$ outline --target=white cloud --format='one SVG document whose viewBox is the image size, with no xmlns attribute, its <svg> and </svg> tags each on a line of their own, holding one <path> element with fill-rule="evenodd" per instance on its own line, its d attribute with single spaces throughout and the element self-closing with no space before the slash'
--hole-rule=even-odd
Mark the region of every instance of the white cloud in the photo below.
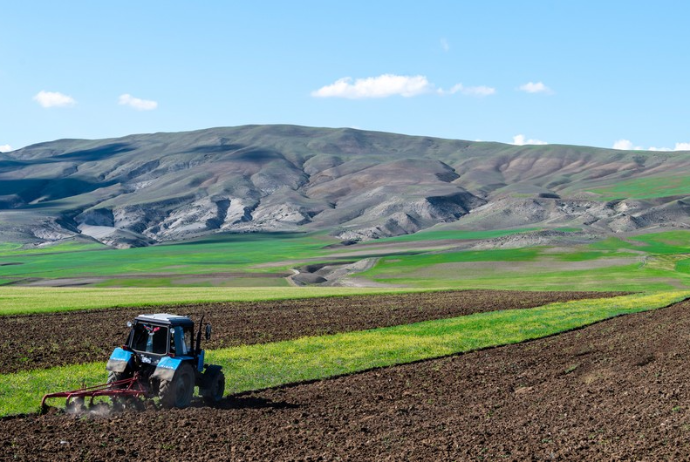
<svg viewBox="0 0 690 462">
<path fill-rule="evenodd" d="M 447 39 L 443 38 L 440 39 L 440 44 L 442 48 L 445 52 L 448 52 L 450 49 L 450 45 Z"/>
<path fill-rule="evenodd" d="M 629 140 L 624 139 L 620 139 L 620 140 L 615 141 L 612 147 L 613 149 L 622 150 L 629 150 L 633 149 L 633 143 Z"/>
<path fill-rule="evenodd" d="M 0 153 L 3 153 L 12 151 L 14 149 L 8 144 L 4 144 L 6 145 L 0 145 Z"/>
<path fill-rule="evenodd" d="M 153 110 L 157 108 L 158 104 L 156 101 L 142 99 L 134 97 L 129 94 L 124 94 L 119 97 L 118 104 L 128 106 L 138 110 Z"/>
<path fill-rule="evenodd" d="M 615 142 L 612 147 L 613 149 L 622 150 L 644 150 L 644 148 L 640 146 L 634 146 L 634 145 L 630 140 L 624 139 L 620 139 Z M 660 148 L 661 151 L 664 148 Z"/>
<path fill-rule="evenodd" d="M 529 82 L 520 86 L 519 90 L 529 93 L 541 93 L 550 94 L 555 93 L 542 82 Z"/>
<path fill-rule="evenodd" d="M 425 76 L 402 76 L 391 74 L 385 74 L 380 76 L 358 79 L 354 80 L 350 77 L 341 78 L 334 83 L 323 87 L 310 94 L 315 97 L 336 97 L 352 99 L 375 98 L 382 98 L 397 95 L 405 97 L 410 97 L 415 96 L 433 91 L 433 85 L 429 82 Z"/>
<path fill-rule="evenodd" d="M 524 145 L 546 145 L 549 144 L 545 141 L 534 139 L 525 139 L 525 135 L 519 134 L 513 137 L 513 145 L 523 146 Z"/>
<path fill-rule="evenodd" d="M 485 86 L 466 87 L 462 84 L 458 83 L 449 90 L 438 89 L 438 93 L 442 95 L 460 93 L 464 95 L 471 96 L 475 96 L 482 97 L 492 95 L 496 93 L 496 89 L 491 87 Z"/>
<path fill-rule="evenodd" d="M 684 151 L 690 151 L 690 143 L 676 143 L 673 149 L 665 147 L 650 147 L 646 149 L 640 146 L 635 146 L 631 141 L 624 139 L 620 139 L 613 144 L 613 149 L 624 150 L 646 150 L 656 152 Z"/>
<path fill-rule="evenodd" d="M 448 90 L 438 88 L 423 75 L 412 76 L 402 76 L 391 74 L 385 74 L 380 76 L 353 80 L 349 77 L 343 78 L 330 85 L 325 86 L 311 93 L 312 97 L 335 97 L 353 99 L 376 98 L 382 98 L 397 95 L 405 97 L 417 96 L 422 94 L 435 93 L 439 95 L 450 95 L 458 93 L 468 96 L 482 97 L 496 94 L 496 89 L 488 86 L 481 86 L 467 87 L 460 83 L 456 84 Z"/>
<path fill-rule="evenodd" d="M 70 96 L 63 94 L 59 92 L 53 92 L 41 91 L 32 98 L 36 101 L 44 108 L 59 107 L 70 107 L 76 105 L 76 100 Z"/>
</svg>

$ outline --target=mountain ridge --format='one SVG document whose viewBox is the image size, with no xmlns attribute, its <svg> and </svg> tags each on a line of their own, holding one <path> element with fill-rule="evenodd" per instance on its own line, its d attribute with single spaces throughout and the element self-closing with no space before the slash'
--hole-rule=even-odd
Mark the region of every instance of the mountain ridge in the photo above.
<svg viewBox="0 0 690 462">
<path fill-rule="evenodd" d="M 690 175 L 690 153 L 624 151 L 568 145 L 516 146 L 492 142 L 476 142 L 358 130 L 277 125 L 249 125 L 237 127 L 221 127 L 185 132 L 138 134 L 100 140 L 68 139 L 39 143 L 0 156 L 0 240 L 40 244 L 75 238 L 92 239 L 116 247 L 138 246 L 186 239 L 219 232 L 290 231 L 324 231 L 343 240 L 357 241 L 417 232 L 441 224 L 462 229 L 495 229 L 534 225 L 548 227 L 576 226 L 585 232 L 602 234 L 632 232 L 657 227 L 690 228 L 690 190 L 681 179 Z"/>
</svg>

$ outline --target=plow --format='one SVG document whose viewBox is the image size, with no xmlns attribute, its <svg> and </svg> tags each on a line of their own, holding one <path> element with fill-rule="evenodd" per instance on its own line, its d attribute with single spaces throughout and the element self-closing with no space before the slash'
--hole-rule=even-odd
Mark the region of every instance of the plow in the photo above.
<svg viewBox="0 0 690 462">
<path fill-rule="evenodd" d="M 75 407 L 80 410 L 94 408 L 94 399 L 98 397 L 108 397 L 114 402 L 120 399 L 125 399 L 129 398 L 136 399 L 143 397 L 150 397 L 147 390 L 140 385 L 139 378 L 137 373 L 134 377 L 113 382 L 101 384 L 70 391 L 50 393 L 43 396 L 41 403 L 41 413 L 45 414 L 49 408 L 46 400 L 56 398 L 66 398 L 65 406 L 66 410 Z M 91 399 L 86 406 L 86 398 Z"/>
<path fill-rule="evenodd" d="M 106 383 L 73 390 L 45 394 L 41 402 L 41 413 L 48 411 L 47 401 L 56 398 L 66 398 L 65 408 L 87 409 L 93 407 L 95 398 L 108 397 L 112 403 L 137 405 L 142 403 L 141 398 L 148 399 L 159 397 L 161 406 L 168 408 L 184 408 L 190 404 L 197 386 L 199 394 L 207 404 L 215 404 L 223 398 L 225 381 L 221 366 L 204 364 L 205 352 L 201 347 L 203 316 L 195 340 L 193 322 L 190 318 L 166 313 L 147 315 L 140 315 L 132 322 L 127 322 L 130 330 L 125 345 L 114 349 L 106 366 L 108 377 Z M 205 334 L 206 341 L 210 339 L 211 325 L 206 323 Z"/>
</svg>

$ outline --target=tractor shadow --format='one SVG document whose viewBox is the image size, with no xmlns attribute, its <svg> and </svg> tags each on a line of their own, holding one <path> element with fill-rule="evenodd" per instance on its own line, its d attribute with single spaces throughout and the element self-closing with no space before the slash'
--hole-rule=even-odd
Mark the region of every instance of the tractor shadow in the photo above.
<svg viewBox="0 0 690 462">
<path fill-rule="evenodd" d="M 292 409 L 299 408 L 299 405 L 282 401 L 275 401 L 265 398 L 246 396 L 230 396 L 223 399 L 215 405 L 210 406 L 201 401 L 194 402 L 192 407 L 209 407 L 217 409 L 226 410 L 251 409 Z"/>
</svg>

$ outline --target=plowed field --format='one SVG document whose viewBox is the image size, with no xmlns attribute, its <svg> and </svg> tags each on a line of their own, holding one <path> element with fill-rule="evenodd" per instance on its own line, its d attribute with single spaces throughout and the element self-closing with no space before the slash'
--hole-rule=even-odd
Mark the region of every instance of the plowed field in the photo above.
<svg viewBox="0 0 690 462">
<path fill-rule="evenodd" d="M 685 302 L 663 309 L 621 317 L 550 338 L 311 383 L 236 396 L 225 400 L 220 408 L 197 407 L 183 410 L 130 412 L 103 418 L 84 418 L 59 415 L 17 417 L 0 421 L 0 452 L 5 460 L 460 460 L 687 460 L 690 456 L 690 391 L 687 362 L 690 352 L 690 302 Z"/>
<path fill-rule="evenodd" d="M 8 373 L 24 370 L 47 368 L 62 365 L 106 360 L 114 347 L 123 344 L 127 331 L 126 322 L 141 313 L 166 312 L 191 315 L 197 321 L 204 313 L 213 326 L 213 338 L 204 348 L 211 349 L 247 344 L 266 343 L 309 336 L 368 329 L 465 315 L 473 313 L 507 309 L 529 308 L 559 301 L 614 296 L 622 293 L 572 292 L 458 291 L 443 292 L 322 298 L 247 303 L 247 302 L 145 307 L 0 317 L 0 373 Z"/>
</svg>

